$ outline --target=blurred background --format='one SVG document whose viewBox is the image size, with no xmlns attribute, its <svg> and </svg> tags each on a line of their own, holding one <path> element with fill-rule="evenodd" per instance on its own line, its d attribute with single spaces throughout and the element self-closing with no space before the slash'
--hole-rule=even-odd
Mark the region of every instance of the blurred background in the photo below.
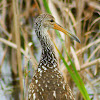
<svg viewBox="0 0 100 100">
<path fill-rule="evenodd" d="M 28 86 L 31 81 L 32 77 L 33 76 L 39 62 L 41 55 L 41 46 L 37 37 L 34 31 L 34 24 L 33 24 L 36 17 L 42 13 L 50 13 L 54 16 L 57 23 L 66 28 L 72 32 L 77 35 L 81 42 L 81 44 L 78 43 L 72 40 L 59 31 L 60 35 L 60 36 L 57 35 L 58 31 L 53 30 L 49 30 L 50 35 L 53 40 L 69 66 L 71 67 L 70 61 L 68 60 L 67 55 L 65 52 L 64 47 L 65 47 L 82 79 L 89 95 L 92 100 L 100 100 L 100 0 L 0 0 L 0 100 L 13 100 L 27 100 Z M 69 84 L 74 93 L 76 100 L 83 100 L 83 98 L 80 92 L 71 77 L 57 51 L 56 52 L 56 53 L 59 65 L 59 68 L 62 73 L 64 77 L 65 81 L 67 81 Z M 62 41 L 64 45 L 62 45 L 61 41 Z"/>
</svg>

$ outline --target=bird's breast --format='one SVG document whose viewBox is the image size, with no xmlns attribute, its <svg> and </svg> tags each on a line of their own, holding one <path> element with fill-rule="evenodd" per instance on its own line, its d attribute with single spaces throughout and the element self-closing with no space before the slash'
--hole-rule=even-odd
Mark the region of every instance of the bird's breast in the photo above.
<svg viewBox="0 0 100 100">
<path fill-rule="evenodd" d="M 30 98 L 35 98 L 33 99 L 29 99 L 32 100 L 39 100 L 37 99 L 42 100 L 66 100 L 67 94 L 66 96 L 66 91 L 67 91 L 65 87 L 66 87 L 66 83 L 65 85 L 64 80 L 62 76 L 57 67 L 52 69 L 53 68 L 48 68 L 47 70 L 47 67 L 40 67 L 42 68 L 38 68 L 33 78 L 29 88 L 30 88 L 29 94 L 30 92 Z"/>
</svg>

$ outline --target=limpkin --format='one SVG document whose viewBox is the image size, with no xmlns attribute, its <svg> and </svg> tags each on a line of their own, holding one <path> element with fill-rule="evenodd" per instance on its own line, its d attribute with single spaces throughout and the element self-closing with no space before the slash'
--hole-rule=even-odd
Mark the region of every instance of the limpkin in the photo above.
<svg viewBox="0 0 100 100">
<path fill-rule="evenodd" d="M 54 17 L 52 15 L 48 14 L 42 14 L 36 18 L 34 25 L 35 32 L 41 44 L 42 48 L 42 52 L 41 59 L 40 61 L 37 69 L 34 76 L 33 75 L 32 81 L 29 86 L 28 95 L 28 100 L 75 100 L 72 92 L 68 84 L 64 82 L 64 79 L 61 73 L 58 68 L 57 60 L 55 54 L 52 41 L 51 41 L 50 37 L 47 32 L 49 28 L 57 29 L 57 30 L 61 31 L 66 34 L 70 36 L 72 38 L 78 42 L 80 42 L 78 38 L 73 34 L 69 32 L 65 29 L 56 23 Z"/>
</svg>

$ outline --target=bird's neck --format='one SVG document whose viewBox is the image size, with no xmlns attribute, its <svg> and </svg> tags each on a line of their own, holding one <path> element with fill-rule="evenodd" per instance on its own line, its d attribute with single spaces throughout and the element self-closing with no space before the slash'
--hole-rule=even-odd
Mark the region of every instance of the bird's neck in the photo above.
<svg viewBox="0 0 100 100">
<path fill-rule="evenodd" d="M 46 65 L 44 66 L 50 68 L 57 67 L 57 61 L 54 50 L 52 41 L 51 41 L 50 37 L 47 32 L 47 29 L 44 28 L 43 30 L 43 27 L 38 35 L 38 37 L 42 47 L 42 54 L 41 59 L 39 64 Z"/>
</svg>

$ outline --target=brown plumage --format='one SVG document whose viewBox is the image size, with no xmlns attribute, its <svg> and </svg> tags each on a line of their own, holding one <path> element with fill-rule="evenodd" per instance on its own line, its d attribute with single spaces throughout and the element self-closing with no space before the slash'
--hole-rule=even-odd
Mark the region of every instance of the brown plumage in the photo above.
<svg viewBox="0 0 100 100">
<path fill-rule="evenodd" d="M 56 23 L 54 17 L 52 15 L 46 14 L 40 14 L 42 15 L 38 16 L 34 23 L 35 31 L 40 42 L 42 47 L 42 52 L 41 59 L 40 61 L 37 69 L 34 76 L 33 76 L 31 84 L 29 86 L 28 96 L 28 100 L 75 100 L 72 92 L 68 84 L 64 82 L 64 79 L 58 68 L 57 60 L 54 52 L 53 45 L 53 44 L 49 36 L 48 35 L 47 31 L 49 28 L 53 28 L 61 31 L 68 35 L 77 41 L 80 42 L 78 38 L 73 34 L 69 32 Z"/>
</svg>

